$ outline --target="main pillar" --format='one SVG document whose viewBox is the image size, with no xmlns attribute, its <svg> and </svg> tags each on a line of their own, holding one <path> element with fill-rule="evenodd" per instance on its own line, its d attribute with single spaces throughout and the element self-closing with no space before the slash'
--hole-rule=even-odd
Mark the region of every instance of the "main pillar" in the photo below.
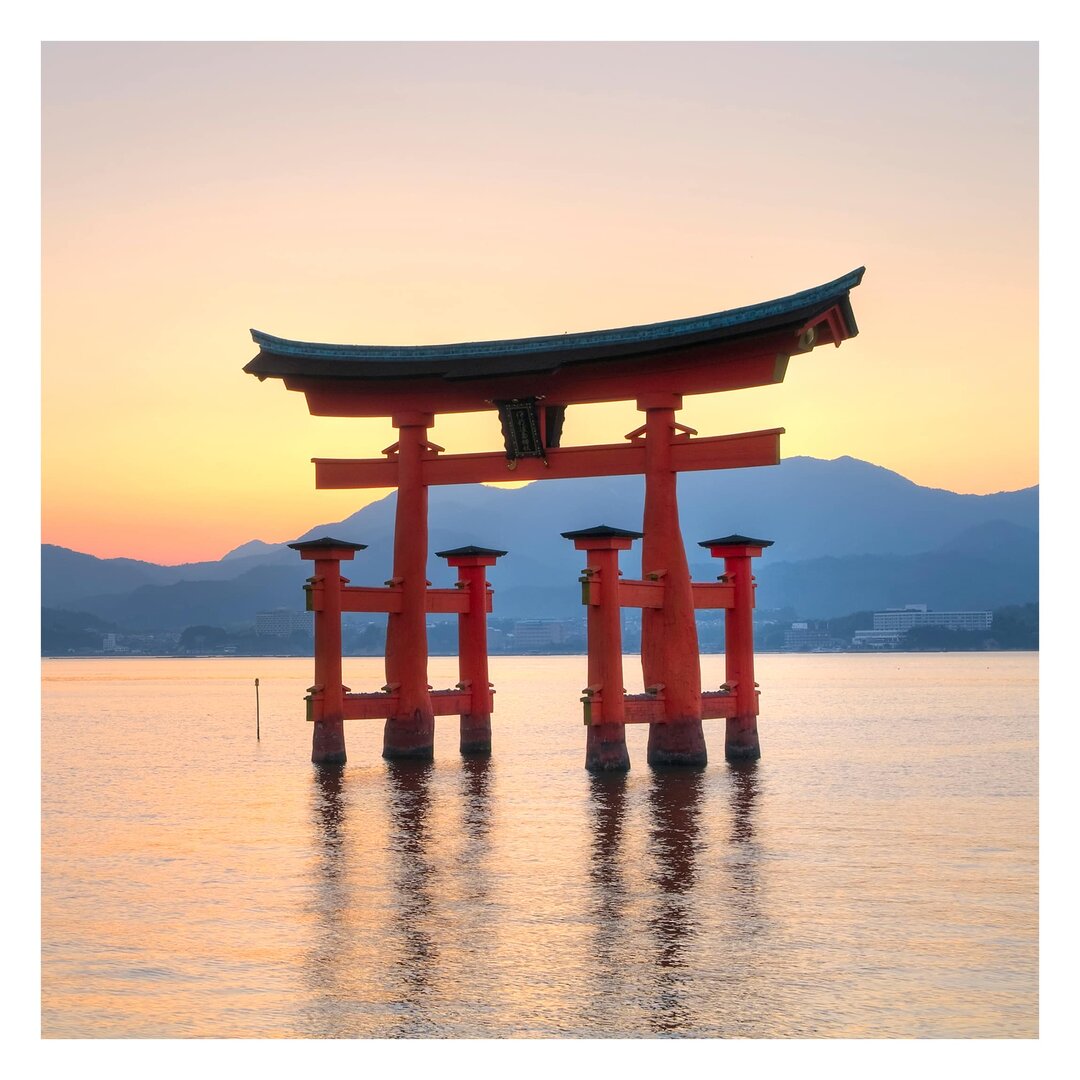
<svg viewBox="0 0 1080 1080">
<path fill-rule="evenodd" d="M 506 551 L 470 546 L 435 553 L 438 557 L 447 559 L 449 565 L 458 569 L 458 587 L 468 595 L 468 610 L 458 615 L 459 661 L 459 685 L 470 692 L 470 711 L 460 715 L 460 752 L 467 756 L 485 756 L 491 754 L 491 729 L 492 689 L 489 677 L 487 634 L 487 613 L 489 585 L 486 580 L 486 568 L 495 565 L 498 558 L 507 555 Z"/>
<path fill-rule="evenodd" d="M 587 567 L 582 578 L 583 600 L 587 607 L 588 698 L 600 703 L 601 722 L 592 723 L 587 709 L 587 742 L 585 768 L 592 772 L 626 771 L 631 767 L 625 740 L 625 692 L 623 677 L 618 552 L 629 549 L 634 539 L 642 534 L 601 525 L 589 529 L 563 533 L 564 538 L 573 540 L 577 549 L 587 551 Z"/>
<path fill-rule="evenodd" d="M 428 530 L 428 492 L 422 476 L 422 457 L 428 446 L 426 431 L 434 421 L 429 413 L 406 413 L 393 416 L 392 421 L 399 432 L 397 448 L 398 482 L 394 542 L 393 583 L 401 587 L 401 611 L 388 613 L 385 663 L 388 687 L 398 695 L 398 713 L 386 721 L 382 756 L 388 759 L 407 758 L 432 759 L 434 739 L 434 717 L 427 679 L 426 592 L 426 573 Z"/>
<path fill-rule="evenodd" d="M 322 764 L 344 764 L 346 760 L 343 719 L 345 689 L 342 679 L 342 587 L 348 582 L 340 575 L 340 561 L 353 559 L 356 551 L 365 549 L 365 545 L 324 537 L 317 540 L 288 544 L 304 559 L 314 561 L 314 572 L 306 587 L 308 609 L 314 612 L 314 685 L 308 690 L 309 717 L 313 722 L 312 762 Z"/>
<path fill-rule="evenodd" d="M 736 698 L 736 712 L 726 720 L 725 755 L 728 761 L 755 760 L 761 756 L 757 724 L 759 701 L 754 670 L 753 617 L 755 586 L 750 559 L 761 556 L 764 548 L 772 545 L 772 541 L 735 535 L 702 542 L 701 546 L 709 548 L 712 556 L 724 558 L 724 574 L 720 580 L 733 587 L 733 606 L 725 611 L 725 682 Z"/>
<path fill-rule="evenodd" d="M 648 764 L 702 766 L 707 763 L 707 752 L 701 720 L 701 686 L 699 652 L 691 580 L 679 522 L 675 471 L 672 464 L 671 443 L 676 434 L 675 410 L 683 404 L 679 394 L 655 394 L 637 399 L 638 409 L 645 412 L 645 488 L 642 553 L 642 579 L 661 577 L 665 585 L 663 608 L 642 610 L 642 668 L 646 687 L 663 685 L 667 722 L 650 724 L 647 754 Z"/>
</svg>

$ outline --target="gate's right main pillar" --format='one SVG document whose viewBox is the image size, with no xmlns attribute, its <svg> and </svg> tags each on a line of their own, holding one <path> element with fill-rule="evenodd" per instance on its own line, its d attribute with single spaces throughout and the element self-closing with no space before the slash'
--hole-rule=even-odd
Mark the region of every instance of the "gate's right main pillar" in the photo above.
<svg viewBox="0 0 1080 1080">
<path fill-rule="evenodd" d="M 704 766 L 708 760 L 701 719 L 701 686 L 699 652 L 691 580 L 679 522 L 675 473 L 671 457 L 671 443 L 676 433 L 675 411 L 682 406 L 681 394 L 659 393 L 637 399 L 637 408 L 645 413 L 645 489 L 642 552 L 642 577 L 661 576 L 664 583 L 664 607 L 642 610 L 642 667 L 646 687 L 663 684 L 667 723 L 650 725 L 647 760 L 650 765 Z"/>
</svg>

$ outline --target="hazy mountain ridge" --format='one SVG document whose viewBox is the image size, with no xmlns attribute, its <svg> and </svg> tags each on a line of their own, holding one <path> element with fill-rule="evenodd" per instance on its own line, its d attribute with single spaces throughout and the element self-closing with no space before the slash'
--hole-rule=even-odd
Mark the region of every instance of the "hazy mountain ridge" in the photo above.
<svg viewBox="0 0 1080 1080">
<path fill-rule="evenodd" d="M 232 560 L 254 556 L 266 556 L 280 551 L 284 545 L 269 543 L 258 539 L 250 541 L 235 548 L 223 555 L 220 561 Z"/>
<path fill-rule="evenodd" d="M 42 604 L 51 607 L 67 607 L 83 598 L 107 595 L 121 595 L 144 586 L 166 586 L 187 582 L 230 580 L 251 569 L 271 564 L 284 564 L 296 558 L 295 554 L 282 544 L 266 552 L 238 557 L 226 556 L 221 560 L 168 566 L 124 558 L 104 559 L 48 544 L 42 546 Z"/>
<path fill-rule="evenodd" d="M 891 471 L 850 457 L 827 461 L 797 456 L 775 468 L 682 474 L 679 479 L 680 515 L 694 579 L 711 581 L 721 569 L 697 544 L 700 540 L 734 531 L 776 540 L 758 567 L 759 607 L 793 607 L 806 617 L 821 618 L 869 608 L 923 601 L 937 607 L 989 607 L 1038 599 L 1038 487 L 979 496 L 922 487 Z M 491 571 L 497 614 L 509 617 L 568 617 L 578 613 L 581 556 L 559 533 L 600 523 L 640 529 L 643 493 L 641 476 L 539 482 L 517 490 L 470 485 L 430 489 L 430 552 L 472 543 L 507 549 L 510 554 Z M 101 559 L 45 544 L 42 549 L 42 603 L 48 607 L 77 609 L 137 630 L 252 621 L 257 610 L 302 606 L 301 587 L 311 568 L 283 545 L 250 540 L 218 560 L 167 567 L 131 559 Z M 395 495 L 391 495 L 340 521 L 315 526 L 297 540 L 328 534 L 369 545 L 342 572 L 357 584 L 381 584 L 391 573 Z M 449 585 L 454 574 L 432 554 L 427 575 L 437 585 Z M 640 573 L 640 544 L 621 564 L 628 577 Z"/>
<path fill-rule="evenodd" d="M 791 608 L 808 618 L 829 619 L 861 610 L 879 610 L 927 601 L 932 609 L 960 611 L 992 609 L 1031 602 L 1038 599 L 1038 569 L 1036 563 L 1022 564 L 1010 558 L 994 559 L 941 548 L 934 552 L 912 556 L 872 555 L 832 557 L 789 563 L 775 563 L 759 575 L 757 602 L 759 608 Z"/>
</svg>

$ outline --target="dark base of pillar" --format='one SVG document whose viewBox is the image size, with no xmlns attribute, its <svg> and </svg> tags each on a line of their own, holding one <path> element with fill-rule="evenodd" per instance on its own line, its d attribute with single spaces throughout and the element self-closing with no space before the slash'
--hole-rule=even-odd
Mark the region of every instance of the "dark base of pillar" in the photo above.
<svg viewBox="0 0 1080 1080">
<path fill-rule="evenodd" d="M 462 741 L 460 745 L 460 752 L 463 756 L 474 757 L 487 757 L 491 756 L 491 744 L 490 740 L 485 740 L 481 741 Z"/>
<path fill-rule="evenodd" d="M 651 766 L 670 766 L 703 767 L 709 762 L 701 720 L 696 717 L 682 721 L 650 725 L 647 753 L 647 763 Z"/>
<path fill-rule="evenodd" d="M 317 721 L 313 724 L 312 762 L 318 764 L 345 764 L 347 759 L 345 746 L 343 721 L 339 720 Z"/>
<path fill-rule="evenodd" d="M 461 716 L 460 731 L 460 753 L 465 756 L 489 756 L 491 752 L 491 721 L 490 716 L 470 716 Z"/>
<path fill-rule="evenodd" d="M 725 756 L 728 761 L 751 761 L 761 758 L 760 744 L 757 729 L 757 717 L 753 715 L 747 717 L 729 717 L 726 723 Z"/>
<path fill-rule="evenodd" d="M 381 757 L 386 760 L 401 760 L 432 761 L 434 756 L 433 751 L 433 746 L 401 749 L 396 747 L 388 747 L 384 745 Z"/>
<path fill-rule="evenodd" d="M 630 769 L 630 760 L 625 741 L 625 726 L 617 724 L 602 724 L 588 727 L 585 767 L 591 773 L 614 772 L 624 772 Z"/>
<path fill-rule="evenodd" d="M 755 761 L 761 758 L 760 747 L 749 747 L 725 745 L 725 759 L 730 762 L 749 761 Z"/>
<path fill-rule="evenodd" d="M 422 760 L 433 760 L 434 716 L 417 710 L 412 715 L 405 718 L 400 717 L 388 719 L 385 724 L 382 757 L 389 760 L 405 759 Z"/>
</svg>

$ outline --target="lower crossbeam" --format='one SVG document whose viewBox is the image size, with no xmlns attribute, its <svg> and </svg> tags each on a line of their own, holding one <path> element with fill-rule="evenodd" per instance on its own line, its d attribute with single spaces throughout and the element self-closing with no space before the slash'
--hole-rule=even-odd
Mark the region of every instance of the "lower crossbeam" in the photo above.
<svg viewBox="0 0 1080 1080">
<path fill-rule="evenodd" d="M 667 723 L 665 700 L 657 695 L 646 693 L 638 695 L 625 695 L 622 702 L 623 716 L 621 722 L 625 724 L 640 723 Z M 725 690 L 702 692 L 700 719 L 732 718 L 737 715 L 737 700 L 734 694 Z M 610 721 L 605 719 L 602 693 L 586 695 L 583 699 L 586 726 L 601 724 Z"/>
<path fill-rule="evenodd" d="M 400 699 L 398 693 L 349 693 L 344 696 L 343 719 L 387 719 L 395 717 L 398 713 Z M 433 715 L 470 715 L 472 711 L 472 694 L 470 690 L 449 689 L 430 692 Z"/>
</svg>

